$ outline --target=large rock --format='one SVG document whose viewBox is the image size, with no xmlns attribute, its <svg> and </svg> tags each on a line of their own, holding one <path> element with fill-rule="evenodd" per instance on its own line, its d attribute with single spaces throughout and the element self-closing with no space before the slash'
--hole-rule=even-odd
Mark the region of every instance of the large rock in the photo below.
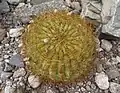
<svg viewBox="0 0 120 93">
<path fill-rule="evenodd" d="M 33 7 L 29 7 L 25 6 L 21 8 L 15 10 L 14 14 L 16 14 L 14 15 L 21 18 L 22 17 L 28 17 L 32 15 L 36 15 L 46 10 L 55 9 L 61 10 L 65 9 L 65 5 L 64 5 L 62 0 L 51 0 L 53 1 L 50 0 L 49 2 L 45 2 L 37 5 L 33 5 Z"/>
<path fill-rule="evenodd" d="M 53 0 L 31 0 L 31 4 L 35 5 L 40 4 L 45 2 L 49 2 Z"/>
<path fill-rule="evenodd" d="M 21 2 L 24 2 L 26 0 L 6 0 L 11 4 L 17 4 Z"/>
<path fill-rule="evenodd" d="M 103 90 L 105 90 L 109 88 L 108 76 L 103 72 L 99 73 L 98 73 L 95 78 L 95 81 L 99 88 Z"/>
<path fill-rule="evenodd" d="M 2 0 L 0 3 L 0 13 L 4 13 L 9 11 L 10 9 L 8 3 L 4 0 Z"/>
<path fill-rule="evenodd" d="M 108 0 L 110 1 L 106 0 L 103 0 L 103 5 L 102 9 L 103 7 L 101 14 L 103 23 L 105 23 L 105 25 L 103 25 L 102 30 L 102 32 L 108 34 L 118 37 L 120 37 L 120 0 Z M 106 4 L 107 2 L 107 6 Z"/>
<path fill-rule="evenodd" d="M 83 17 L 87 17 L 94 20 L 100 21 L 101 19 L 100 15 L 101 9 L 102 5 L 101 7 L 101 2 L 100 2 L 93 0 L 94 1 L 86 0 L 81 0 L 82 5 L 82 9 L 81 16 Z"/>
</svg>

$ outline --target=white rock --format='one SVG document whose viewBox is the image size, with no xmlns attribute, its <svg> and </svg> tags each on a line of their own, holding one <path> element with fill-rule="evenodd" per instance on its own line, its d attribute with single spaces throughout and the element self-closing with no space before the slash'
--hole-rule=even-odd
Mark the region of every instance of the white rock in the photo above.
<svg viewBox="0 0 120 93">
<path fill-rule="evenodd" d="M 9 44 L 5 44 L 5 47 L 11 46 Z"/>
<path fill-rule="evenodd" d="M 6 59 L 9 58 L 9 55 L 4 55 L 5 60 Z"/>
<path fill-rule="evenodd" d="M 28 77 L 28 81 L 30 85 L 32 88 L 36 88 L 39 87 L 40 83 L 39 78 L 40 77 L 32 75 Z"/>
<path fill-rule="evenodd" d="M 10 86 L 6 86 L 4 90 L 4 93 L 15 93 L 15 88 L 13 88 Z"/>
<path fill-rule="evenodd" d="M 11 86 L 13 82 L 11 81 L 13 80 L 6 80 L 6 84 L 7 86 Z"/>
<path fill-rule="evenodd" d="M 26 4 L 24 3 L 18 3 L 20 4 L 16 7 L 18 8 L 22 7 Z"/>
<path fill-rule="evenodd" d="M 116 59 L 118 62 L 119 64 L 120 62 L 120 56 L 117 56 Z"/>
<path fill-rule="evenodd" d="M 21 35 L 22 33 L 21 29 L 22 30 L 25 28 L 21 27 L 19 28 L 14 28 L 10 29 L 9 33 L 10 37 L 17 37 Z"/>
<path fill-rule="evenodd" d="M 108 41 L 103 39 L 102 41 L 101 39 L 101 48 L 105 49 L 108 53 L 112 48 L 112 44 Z"/>
<path fill-rule="evenodd" d="M 5 59 L 4 61 L 8 63 L 9 63 L 9 59 Z"/>
<path fill-rule="evenodd" d="M 120 93 L 120 84 L 112 82 L 110 82 L 110 88 L 109 89 L 111 93 Z"/>
<path fill-rule="evenodd" d="M 109 88 L 108 76 L 103 72 L 99 73 L 97 73 L 95 77 L 95 81 L 97 85 L 100 89 L 105 90 Z"/>
</svg>

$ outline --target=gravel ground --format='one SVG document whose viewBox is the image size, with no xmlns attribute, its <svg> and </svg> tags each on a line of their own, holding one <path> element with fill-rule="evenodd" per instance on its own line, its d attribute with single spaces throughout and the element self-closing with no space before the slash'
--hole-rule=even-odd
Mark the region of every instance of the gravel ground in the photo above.
<svg viewBox="0 0 120 93">
<path fill-rule="evenodd" d="M 36 0 L 0 0 L 0 85 L 1 93 L 120 93 L 120 30 L 119 20 L 120 16 L 119 13 L 118 8 L 120 5 L 120 0 L 108 0 L 110 1 L 104 0 L 71 0 L 73 1 L 67 0 L 40 0 L 42 1 Z M 18 49 L 22 46 L 20 42 L 20 37 L 22 34 L 21 30 L 25 28 L 24 27 L 32 22 L 32 17 L 33 17 L 48 9 L 57 9 L 58 11 L 62 9 L 68 9 L 70 14 L 74 13 L 80 15 L 95 24 L 95 31 L 97 35 L 96 39 L 98 56 L 97 55 L 96 62 L 96 67 L 93 72 L 90 73 L 87 80 L 80 82 L 72 83 L 68 85 L 54 85 L 47 83 L 41 82 L 38 78 L 33 75 L 30 74 L 25 68 L 24 61 L 28 59 L 22 59 L 20 55 L 20 50 Z M 106 6 L 105 2 L 107 2 L 109 6 Z"/>
</svg>

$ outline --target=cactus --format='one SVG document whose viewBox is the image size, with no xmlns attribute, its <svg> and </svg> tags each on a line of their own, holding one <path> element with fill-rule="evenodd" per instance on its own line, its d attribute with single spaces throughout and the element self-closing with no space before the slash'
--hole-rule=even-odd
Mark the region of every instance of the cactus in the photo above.
<svg viewBox="0 0 120 93">
<path fill-rule="evenodd" d="M 66 12 L 62 11 L 60 12 L 50 12 L 44 13 L 39 16 L 35 18 L 34 22 L 29 25 L 25 31 L 25 32 L 22 37 L 23 47 L 24 52 L 26 57 L 29 57 L 29 64 L 27 64 L 27 67 L 33 74 L 38 75 L 41 80 L 59 82 L 70 82 L 75 81 L 78 79 L 84 79 L 88 74 L 93 64 L 93 63 L 95 56 L 95 42 L 93 32 L 93 30 L 90 24 L 81 18 L 77 15 L 67 15 Z"/>
</svg>

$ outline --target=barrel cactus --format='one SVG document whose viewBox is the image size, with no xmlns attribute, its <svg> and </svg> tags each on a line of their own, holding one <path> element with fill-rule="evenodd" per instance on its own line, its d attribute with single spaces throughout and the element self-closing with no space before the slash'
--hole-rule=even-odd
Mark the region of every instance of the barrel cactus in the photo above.
<svg viewBox="0 0 120 93">
<path fill-rule="evenodd" d="M 22 37 L 23 46 L 22 49 L 23 49 L 25 53 L 23 54 L 27 57 L 29 57 L 29 62 L 26 67 L 34 74 L 38 76 L 41 80 L 57 82 L 70 82 L 75 81 L 78 79 L 84 79 L 84 78 L 89 72 L 93 64 L 93 63 L 95 56 L 95 42 L 92 27 L 84 20 L 77 15 L 67 15 L 66 12 L 62 11 L 60 12 L 50 12 L 44 13 L 39 16 L 35 18 L 34 22 L 29 25 L 26 29 L 25 32 Z"/>
</svg>

